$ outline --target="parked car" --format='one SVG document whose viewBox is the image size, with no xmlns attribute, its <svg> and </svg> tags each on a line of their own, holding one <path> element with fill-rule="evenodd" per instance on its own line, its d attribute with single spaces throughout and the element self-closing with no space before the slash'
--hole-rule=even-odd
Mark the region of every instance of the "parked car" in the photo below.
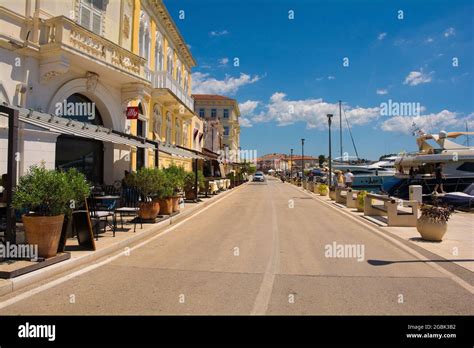
<svg viewBox="0 0 474 348">
<path fill-rule="evenodd" d="M 253 181 L 256 182 L 264 182 L 265 180 L 265 178 L 263 172 L 262 172 L 258 171 L 260 172 L 256 172 L 253 177 Z"/>
</svg>

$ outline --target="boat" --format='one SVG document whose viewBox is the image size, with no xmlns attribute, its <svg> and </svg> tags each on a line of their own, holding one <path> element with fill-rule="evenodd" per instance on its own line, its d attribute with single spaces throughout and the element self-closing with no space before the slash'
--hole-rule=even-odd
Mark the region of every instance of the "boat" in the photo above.
<svg viewBox="0 0 474 348">
<path fill-rule="evenodd" d="M 383 189 L 390 194 L 402 198 L 408 198 L 409 185 L 421 185 L 425 195 L 431 195 L 436 185 L 436 181 L 434 175 L 436 165 L 443 164 L 443 173 L 445 177 L 443 180 L 443 187 L 445 192 L 461 192 L 474 182 L 474 147 L 461 145 L 451 140 L 462 136 L 469 136 L 474 132 L 450 132 L 442 131 L 437 134 L 420 134 L 417 138 L 418 151 L 414 153 L 409 153 L 401 154 L 395 161 L 394 165 L 396 170 L 395 177 L 399 182 Z"/>
</svg>

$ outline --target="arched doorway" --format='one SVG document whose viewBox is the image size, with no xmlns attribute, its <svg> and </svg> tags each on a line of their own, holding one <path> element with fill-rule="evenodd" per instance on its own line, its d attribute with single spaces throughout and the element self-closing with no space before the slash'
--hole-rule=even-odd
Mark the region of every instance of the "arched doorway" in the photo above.
<svg viewBox="0 0 474 348">
<path fill-rule="evenodd" d="M 103 184 L 104 160 L 104 147 L 101 141 L 66 135 L 61 135 L 57 138 L 56 147 L 56 159 L 55 167 L 58 169 L 64 169 L 75 168 L 86 176 L 87 179 L 94 184 Z M 74 93 L 67 99 L 60 116 L 96 125 L 104 125 L 99 111 L 93 102 L 82 94 Z M 90 111 L 94 111 L 93 118 Z"/>
</svg>

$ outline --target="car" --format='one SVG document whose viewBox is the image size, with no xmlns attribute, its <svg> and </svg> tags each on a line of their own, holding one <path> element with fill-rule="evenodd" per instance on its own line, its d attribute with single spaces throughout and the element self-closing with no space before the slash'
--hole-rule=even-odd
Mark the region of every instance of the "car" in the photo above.
<svg viewBox="0 0 474 348">
<path fill-rule="evenodd" d="M 253 181 L 256 182 L 264 182 L 265 180 L 265 178 L 263 172 L 256 172 L 253 177 Z"/>
</svg>

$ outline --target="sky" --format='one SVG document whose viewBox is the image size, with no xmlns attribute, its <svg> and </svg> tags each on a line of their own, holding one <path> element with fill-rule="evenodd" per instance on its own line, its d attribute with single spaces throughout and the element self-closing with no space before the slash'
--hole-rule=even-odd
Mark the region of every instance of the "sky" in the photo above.
<svg viewBox="0 0 474 348">
<path fill-rule="evenodd" d="M 338 101 L 342 101 L 343 153 L 353 157 L 355 153 L 345 119 L 350 125 L 359 157 L 375 159 L 384 154 L 417 150 L 413 131 L 417 129 L 430 133 L 467 129 L 474 131 L 474 2 L 462 0 L 410 0 L 406 1 L 344 0 L 164 0 L 166 5 L 197 62 L 193 72 L 193 93 L 221 94 L 237 99 L 241 113 L 241 150 L 257 150 L 258 156 L 268 153 L 289 153 L 292 147 L 297 154 L 301 153 L 301 138 L 305 139 L 305 155 L 328 154 L 327 113 L 333 113 L 332 132 L 333 157 L 338 157 L 340 150 Z M 463 143 L 467 140 L 462 136 L 457 142 Z"/>
</svg>

